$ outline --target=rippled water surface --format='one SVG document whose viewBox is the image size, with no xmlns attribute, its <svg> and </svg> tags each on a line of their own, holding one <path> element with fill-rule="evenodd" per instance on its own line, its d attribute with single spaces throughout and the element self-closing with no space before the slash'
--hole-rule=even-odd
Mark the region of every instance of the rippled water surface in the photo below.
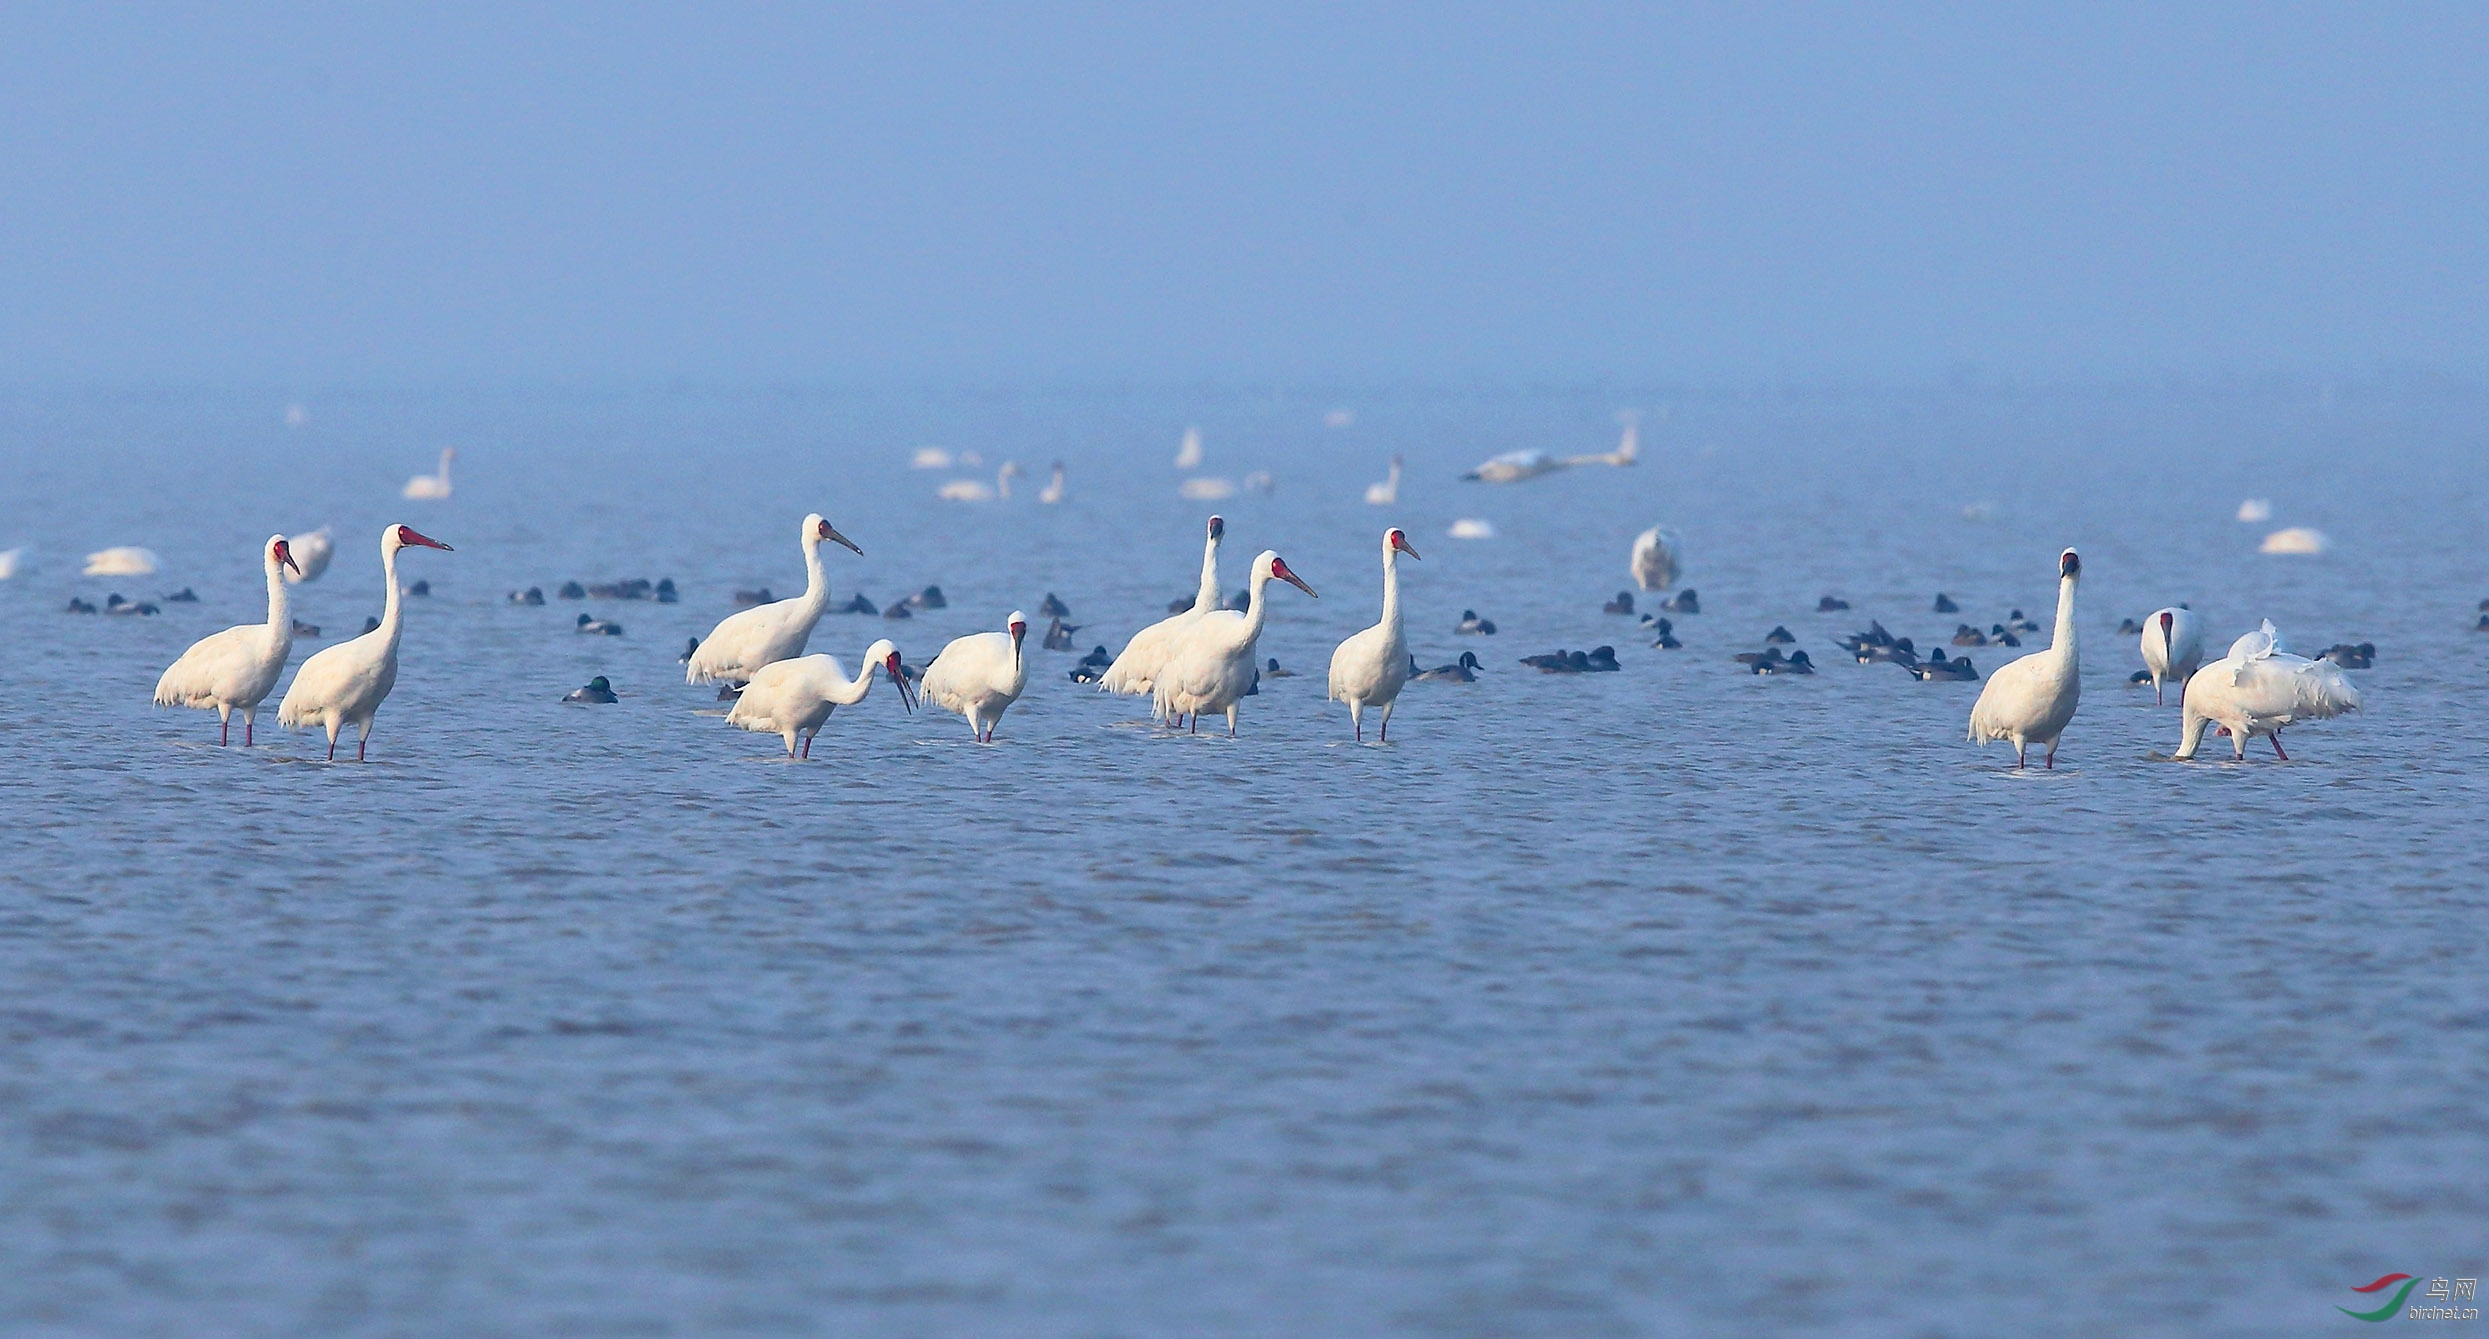
<svg viewBox="0 0 2489 1339">
<path fill-rule="evenodd" d="M 32 545 L 28 569 L 0 585 L 0 1321 L 11 1334 L 2260 1334 L 2317 1331 L 2379 1273 L 2479 1275 L 2489 1182 L 2483 687 L 2488 403 L 2413 385 L 2392 389 L 1703 397 L 1518 391 L 312 397 L 292 430 L 275 395 L 21 396 L 0 403 L 0 547 Z M 1263 652 L 1300 671 L 1246 702 L 1241 739 L 1172 737 L 1064 676 L 1075 657 L 1046 651 L 992 747 L 881 692 L 832 718 L 807 764 L 723 723 L 675 661 L 743 586 L 799 587 L 796 520 L 818 508 L 867 551 L 828 554 L 835 599 L 942 585 L 951 606 L 910 621 L 825 618 L 813 646 L 846 658 L 887 632 L 914 661 L 1055 591 L 1091 643 L 1115 644 L 1193 586 L 1202 514 L 1168 464 L 1183 425 L 1201 423 L 1214 475 L 1270 471 L 1276 493 L 1231 498 L 1228 585 L 1275 547 L 1322 595 L 1278 589 Z M 333 522 L 341 551 L 296 611 L 335 637 L 380 606 L 376 532 L 402 518 L 458 547 L 413 554 L 403 672 L 362 767 L 263 722 L 259 749 L 216 749 L 213 715 L 150 708 L 154 676 L 196 636 L 259 615 L 258 539 Z M 2178 716 L 2122 682 L 2139 661 L 2117 621 L 2186 599 L 2218 647 L 2270 616 L 2298 649 L 2374 640 L 2364 716 L 2294 730 L 2291 762 L 2170 764 Z M 2018 605 L 2045 623 L 2063 545 L 2083 549 L 2084 706 L 2050 774 L 1962 740 L 1976 688 L 1846 664 L 1830 640 L 1873 617 L 1920 640 Z M 1330 647 L 1375 616 L 1380 529 L 1398 523 L 1425 556 L 1403 566 L 1412 645 L 1429 665 L 1480 651 L 1476 685 L 1411 685 L 1387 746 L 1355 746 L 1321 686 Z M 1666 652 L 1601 610 L 1638 529 L 1677 526 L 1703 607 Z M 1494 489 L 1455 476 L 1495 451 L 1600 451 L 1628 403 L 1645 407 L 1645 462 Z M 907 454 L 928 443 L 1033 467 L 1009 503 L 945 504 Z M 683 602 L 506 605 L 513 587 L 670 575 Z M 1824 666 L 1813 679 L 1753 678 L 1728 659 L 1782 622 Z M 157 578 L 82 579 L 79 554 L 131 542 L 163 555 Z M 1621 674 L 1541 677 L 1521 654 L 1615 644 Z M 65 601 L 198 592 L 152 620 L 67 616 Z M 460 445 L 453 500 L 401 504 L 398 483 Z M 2328 556 L 2258 557 L 2256 539 L 2285 523 L 2326 529 Z M 1399 506 L 1359 500 L 1395 451 L 1410 462 Z M 598 672 L 627 696 L 607 709 L 557 701 Z M 1055 458 L 1071 471 L 1059 508 L 1028 500 Z M 627 626 L 619 640 L 568 631 L 583 606 Z M 1464 607 L 1502 625 L 1491 640 L 1449 635 Z M 2230 519 L 2248 495 L 2275 499 L 2269 527 Z M 1466 515 L 1497 526 L 1488 542 L 1444 537 Z"/>
</svg>

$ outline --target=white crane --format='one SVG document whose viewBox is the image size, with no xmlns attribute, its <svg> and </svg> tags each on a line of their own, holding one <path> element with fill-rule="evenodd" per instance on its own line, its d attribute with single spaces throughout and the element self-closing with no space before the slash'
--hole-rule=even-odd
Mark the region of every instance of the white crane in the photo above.
<svg viewBox="0 0 2489 1339">
<path fill-rule="evenodd" d="M 152 550 L 139 546 L 117 546 L 93 552 L 86 556 L 82 574 L 88 576 L 140 576 L 153 574 L 159 566 L 159 558 Z"/>
<path fill-rule="evenodd" d="M 824 540 L 835 542 L 862 556 L 862 550 L 816 512 L 803 518 L 800 540 L 808 580 L 802 595 L 747 609 L 726 617 L 702 640 L 687 662 L 686 683 L 750 681 L 763 665 L 802 655 L 810 634 L 829 603 L 828 581 L 818 548 Z"/>
<path fill-rule="evenodd" d="M 451 496 L 450 466 L 456 448 L 444 447 L 441 453 L 438 471 L 434 474 L 420 474 L 409 478 L 403 487 L 402 497 L 409 500 L 445 500 Z"/>
<path fill-rule="evenodd" d="M 254 745 L 254 724 L 257 707 L 274 688 L 290 655 L 292 626 L 284 573 L 296 565 L 287 538 L 272 535 L 262 548 L 268 598 L 267 622 L 232 627 L 197 641 L 163 672 L 155 689 L 154 704 L 216 710 L 220 718 L 220 746 L 229 744 L 230 715 L 238 709 L 245 718 L 246 748 Z"/>
<path fill-rule="evenodd" d="M 1198 715 L 1205 711 L 1224 713 L 1232 739 L 1236 733 L 1237 704 L 1254 686 L 1257 664 L 1255 657 L 1258 639 L 1267 617 L 1267 587 L 1273 579 L 1284 580 L 1314 597 L 1316 593 L 1290 570 L 1278 554 L 1264 550 L 1253 565 L 1246 611 L 1214 610 L 1201 616 L 1182 632 L 1182 641 L 1156 680 L 1153 692 L 1157 716 L 1170 723 L 1188 716 L 1197 732 Z"/>
<path fill-rule="evenodd" d="M 316 580 L 326 571 L 333 557 L 334 545 L 330 528 L 324 525 L 317 530 L 288 538 L 288 544 L 295 560 L 294 568 L 285 579 L 299 583 Z"/>
<path fill-rule="evenodd" d="M 1374 706 L 1382 711 L 1378 739 L 1387 741 L 1389 721 L 1396 699 L 1408 679 L 1410 659 L 1403 629 L 1396 564 L 1397 555 L 1404 552 L 1414 559 L 1420 558 L 1400 528 L 1386 530 L 1382 542 L 1383 596 L 1380 622 L 1341 641 L 1331 658 L 1327 697 L 1348 705 L 1357 740 L 1362 741 L 1362 710 Z"/>
<path fill-rule="evenodd" d="M 1037 499 L 1041 504 L 1054 505 L 1061 503 L 1065 495 L 1065 467 L 1063 462 L 1057 461 L 1052 465 L 1050 482 L 1039 493 Z"/>
<path fill-rule="evenodd" d="M 1594 465 L 1631 466 L 1638 461 L 1638 425 L 1628 424 L 1617 449 L 1611 452 L 1563 457 L 1554 456 L 1542 450 L 1527 450 L 1505 453 L 1492 458 L 1462 476 L 1465 480 L 1499 483 L 1518 482 L 1574 467 Z"/>
<path fill-rule="evenodd" d="M 395 685 L 402 628 L 402 595 L 397 577 L 397 554 L 403 547 L 416 546 L 452 551 L 449 545 L 423 535 L 400 523 L 385 528 L 380 543 L 386 590 L 384 611 L 377 627 L 359 636 L 318 652 L 303 662 L 280 704 L 279 723 L 288 728 L 324 727 L 329 742 L 328 757 L 333 762 L 339 730 L 348 723 L 359 727 L 357 762 L 363 761 L 375 714 Z"/>
<path fill-rule="evenodd" d="M 1396 505 L 1403 469 L 1403 457 L 1396 455 L 1390 459 L 1387 477 L 1384 481 L 1368 485 L 1365 491 L 1364 500 L 1368 505 L 1383 506 Z"/>
<path fill-rule="evenodd" d="M 2267 619 L 2257 630 L 2239 638 L 2223 659 L 2204 666 L 2188 679 L 2182 699 L 2182 734 L 2175 760 L 2194 760 L 2207 726 L 2219 723 L 2231 737 L 2237 759 L 2244 760 L 2247 738 L 2258 734 L 2268 737 L 2278 759 L 2289 761 L 2279 741 L 2280 730 L 2301 719 L 2324 719 L 2361 709 L 2361 697 L 2338 666 L 2327 660 L 2311 660 L 2283 652 L 2275 626 Z"/>
<path fill-rule="evenodd" d="M 1979 745 L 2003 739 L 2016 747 L 2018 769 L 2027 765 L 2027 747 L 2035 742 L 2047 745 L 2046 765 L 2052 770 L 2058 739 L 2077 711 L 2080 693 L 2078 648 L 2074 616 L 2075 594 L 2081 568 L 2078 552 L 2070 548 L 2061 553 L 2058 606 L 2052 644 L 2047 650 L 2026 654 L 1991 673 L 1969 717 L 1968 738 Z"/>
<path fill-rule="evenodd" d="M 1667 589 L 1675 583 L 1680 567 L 1681 540 L 1674 531 L 1664 526 L 1654 526 L 1637 536 L 1631 548 L 1629 565 L 1632 576 L 1639 588 L 1646 591 Z"/>
<path fill-rule="evenodd" d="M 950 641 L 925 670 L 920 686 L 924 701 L 943 710 L 963 715 L 979 743 L 991 743 L 994 727 L 1025 689 L 1028 669 L 1022 652 L 1028 624 L 1024 613 L 1014 609 L 1007 620 L 1005 631 L 971 634 Z"/>
<path fill-rule="evenodd" d="M 912 711 L 915 703 L 897 647 L 886 638 L 875 642 L 863 652 L 860 673 L 850 681 L 835 658 L 825 653 L 775 661 L 761 667 L 747 684 L 726 717 L 727 724 L 752 732 L 781 734 L 790 758 L 799 756 L 797 740 L 801 735 L 801 757 L 808 759 L 812 739 L 838 706 L 854 706 L 866 698 L 876 669 L 886 671 L 905 709 Z"/>
<path fill-rule="evenodd" d="M 2140 653 L 2155 689 L 2156 706 L 2165 702 L 2164 682 L 2178 682 L 2182 688 L 2202 663 L 2203 652 L 2200 622 L 2190 609 L 2167 607 L 2157 611 L 2146 620 L 2140 639 Z"/>
<path fill-rule="evenodd" d="M 1193 606 L 1142 629 L 1132 637 L 1099 680 L 1102 691 L 1137 696 L 1153 692 L 1157 676 L 1181 642 L 1183 632 L 1203 616 L 1221 607 L 1222 597 L 1218 573 L 1218 556 L 1224 533 L 1223 518 L 1215 514 L 1208 519 L 1199 586 Z"/>
</svg>

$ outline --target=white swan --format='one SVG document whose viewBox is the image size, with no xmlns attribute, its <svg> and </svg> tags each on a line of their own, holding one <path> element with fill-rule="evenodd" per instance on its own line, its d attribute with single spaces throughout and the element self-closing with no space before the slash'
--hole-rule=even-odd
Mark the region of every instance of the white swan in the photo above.
<svg viewBox="0 0 2489 1339">
<path fill-rule="evenodd" d="M 2261 542 L 2258 552 L 2269 555 L 2312 555 L 2324 553 L 2331 547 L 2331 541 L 2323 532 L 2311 527 L 2291 527 L 2269 533 Z"/>
<path fill-rule="evenodd" d="M 771 662 L 756 671 L 725 718 L 728 724 L 751 732 L 781 734 L 790 758 L 799 756 L 797 741 L 801 737 L 801 757 L 808 758 L 812 739 L 838 706 L 854 706 L 866 698 L 876 669 L 887 671 L 905 709 L 912 711 L 915 703 L 897 647 L 886 639 L 875 641 L 863 654 L 860 673 L 850 681 L 832 655 L 816 654 Z"/>
<path fill-rule="evenodd" d="M 1636 537 L 1630 553 L 1630 571 L 1639 588 L 1646 591 L 1667 589 L 1675 583 L 1680 567 L 1681 540 L 1674 531 L 1664 526 L 1654 526 Z"/>
<path fill-rule="evenodd" d="M 1389 462 L 1387 478 L 1383 481 L 1368 485 L 1363 498 L 1368 505 L 1387 506 L 1396 504 L 1403 468 L 1403 458 L 1396 454 Z"/>
<path fill-rule="evenodd" d="M 1054 505 L 1061 503 L 1065 496 L 1065 465 L 1058 460 L 1052 466 L 1050 482 L 1039 492 L 1037 499 L 1041 504 Z"/>
<path fill-rule="evenodd" d="M 1466 480 L 1494 483 L 1518 482 L 1574 467 L 1591 465 L 1632 466 L 1638 461 L 1638 425 L 1628 424 L 1617 449 L 1612 452 L 1564 457 L 1556 457 L 1542 450 L 1527 450 L 1505 453 L 1492 458 L 1461 476 Z"/>
<path fill-rule="evenodd" d="M 328 758 L 333 761 L 339 730 L 347 724 L 359 725 L 357 760 L 362 762 L 377 709 L 394 689 L 402 629 L 401 591 L 397 576 L 397 555 L 404 546 L 423 546 L 450 552 L 450 546 L 422 535 L 403 524 L 386 527 L 381 542 L 386 592 L 383 615 L 375 627 L 362 635 L 316 653 L 302 664 L 280 704 L 279 723 L 287 728 L 324 727 L 329 740 Z"/>
<path fill-rule="evenodd" d="M 152 550 L 138 546 L 115 546 L 86 555 L 83 574 L 87 576 L 140 576 L 154 574 L 159 564 L 159 558 Z"/>
<path fill-rule="evenodd" d="M 1397 697 L 1408 679 L 1410 658 L 1404 633 L 1396 568 L 1397 555 L 1404 552 L 1414 559 L 1420 558 L 1400 528 L 1387 529 L 1382 540 L 1383 590 L 1381 617 L 1377 624 L 1350 636 L 1338 645 L 1330 663 L 1326 700 L 1345 702 L 1350 711 L 1356 739 L 1362 742 L 1362 710 L 1377 706 L 1382 713 L 1377 738 L 1388 741 L 1388 725 Z"/>
<path fill-rule="evenodd" d="M 1191 501 L 1211 501 L 1231 498 L 1237 491 L 1235 482 L 1221 477 L 1197 477 L 1183 480 L 1179 486 L 1179 496 Z"/>
<path fill-rule="evenodd" d="M 954 467 L 954 457 L 951 452 L 938 446 L 926 446 L 917 449 L 911 456 L 910 467 L 919 470 L 949 469 Z"/>
<path fill-rule="evenodd" d="M 950 641 L 925 670 L 921 684 L 922 698 L 933 706 L 964 716 L 978 742 L 989 743 L 1001 717 L 1025 690 L 1028 668 L 1022 651 L 1027 629 L 1026 614 L 1014 609 L 1007 620 L 1005 631 L 973 634 Z"/>
<path fill-rule="evenodd" d="M 1193 606 L 1150 625 L 1134 635 L 1099 680 L 1100 690 L 1129 696 L 1152 693 L 1156 677 L 1181 643 L 1183 631 L 1203 616 L 1222 607 L 1217 560 L 1224 533 L 1223 517 L 1212 515 L 1208 521 L 1199 585 Z"/>
<path fill-rule="evenodd" d="M 2236 512 L 2236 520 L 2242 523 L 2260 523 L 2270 520 L 2272 513 L 2272 505 L 2269 499 L 2259 498 L 2250 498 L 2242 501 Z"/>
<path fill-rule="evenodd" d="M 288 537 L 288 543 L 294 559 L 294 569 L 285 577 L 289 582 L 304 583 L 318 579 L 328 569 L 334 553 L 333 537 L 329 527 L 325 526 L 302 535 Z"/>
<path fill-rule="evenodd" d="M 938 495 L 942 500 L 965 502 L 981 502 L 1010 499 L 1010 480 L 1023 475 L 1023 470 L 1016 462 L 1006 461 L 998 470 L 995 483 L 991 486 L 977 479 L 960 479 L 947 482 L 938 489 Z"/>
<path fill-rule="evenodd" d="M 724 619 L 702 640 L 687 662 L 686 683 L 713 681 L 747 682 L 766 664 L 801 655 L 812 631 L 828 604 L 828 583 L 818 546 L 827 539 L 862 555 L 861 549 L 816 513 L 803 518 L 800 540 L 808 581 L 803 595 L 740 611 Z"/>
<path fill-rule="evenodd" d="M 2280 730 L 2299 720 L 2328 718 L 2361 709 L 2361 697 L 2338 666 L 2324 660 L 2311 660 L 2283 652 L 2275 626 L 2267 619 L 2258 630 L 2240 637 L 2223 659 L 2204 666 L 2188 679 L 2182 701 L 2182 734 L 2175 760 L 2194 760 L 2207 726 L 2219 723 L 2232 737 L 2236 757 L 2243 761 L 2249 736 L 2267 735 L 2278 759 L 2289 761 L 2279 741 Z"/>
<path fill-rule="evenodd" d="M 1190 716 L 1197 731 L 1198 715 L 1206 711 L 1226 714 L 1231 739 L 1236 733 L 1237 704 L 1254 686 L 1257 666 L 1254 653 L 1267 616 L 1267 587 L 1273 579 L 1284 580 L 1314 597 L 1313 589 L 1296 576 L 1275 551 L 1265 551 L 1257 557 L 1250 582 L 1246 611 L 1217 610 L 1204 615 L 1184 631 L 1182 644 L 1157 680 L 1153 693 L 1158 717 L 1168 722 Z"/>
<path fill-rule="evenodd" d="M 451 497 L 450 465 L 455 453 L 455 448 L 445 447 L 441 453 L 437 474 L 412 476 L 404 485 L 401 496 L 410 500 L 443 500 Z"/>
<path fill-rule="evenodd" d="M 229 628 L 194 643 L 161 675 L 153 697 L 154 704 L 216 710 L 220 717 L 220 747 L 229 743 L 230 715 L 238 709 L 245 717 L 246 748 L 254 745 L 255 710 L 276 685 L 290 654 L 292 625 L 283 572 L 296 564 L 286 538 L 272 535 L 263 545 L 263 564 L 269 600 L 266 622 Z"/>
<path fill-rule="evenodd" d="M 27 549 L 22 546 L 0 551 L 0 580 L 12 579 L 20 571 L 22 557 Z"/>
<path fill-rule="evenodd" d="M 1184 433 L 1174 464 L 1177 470 L 1190 470 L 1200 468 L 1204 457 L 1201 433 L 1197 426 L 1188 426 Z"/>
<path fill-rule="evenodd" d="M 1991 673 L 1969 717 L 1968 738 L 1978 745 L 2002 739 L 2016 746 L 2018 769 L 2027 765 L 2027 747 L 2035 742 L 2047 745 L 2046 765 L 2052 769 L 2058 738 L 2077 712 L 2080 694 L 2079 663 L 2074 609 L 2081 564 L 2077 552 L 2070 548 L 2061 553 L 2058 607 L 2052 645 L 2046 650 L 2025 655 Z"/>
<path fill-rule="evenodd" d="M 2165 702 L 2164 687 L 2165 682 L 2178 682 L 2182 688 L 2201 665 L 2203 653 L 2200 622 L 2191 610 L 2169 606 L 2157 611 L 2146 620 L 2140 640 L 2140 653 L 2155 689 L 2156 705 Z"/>
</svg>

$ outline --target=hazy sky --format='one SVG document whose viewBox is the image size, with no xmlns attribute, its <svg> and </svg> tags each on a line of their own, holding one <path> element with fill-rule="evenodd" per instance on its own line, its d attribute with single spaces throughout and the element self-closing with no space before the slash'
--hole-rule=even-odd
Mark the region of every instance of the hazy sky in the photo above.
<svg viewBox="0 0 2489 1339">
<path fill-rule="evenodd" d="M 337 382 L 960 379 L 1636 378 L 1696 382 L 1934 378 L 1965 362 L 2017 376 L 2364 370 L 2383 360 L 2489 372 L 2489 6 L 2453 5 L 1832 8 L 910 5 L 124 7 L 10 4 L 0 20 L 0 382 Z"/>
</svg>

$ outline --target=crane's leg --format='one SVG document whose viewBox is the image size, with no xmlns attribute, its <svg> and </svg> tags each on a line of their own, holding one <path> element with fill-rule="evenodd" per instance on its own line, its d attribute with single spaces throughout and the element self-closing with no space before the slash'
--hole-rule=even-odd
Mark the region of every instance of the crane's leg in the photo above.
<svg viewBox="0 0 2489 1339">
<path fill-rule="evenodd" d="M 2156 706 L 2165 705 L 2165 700 L 2163 694 L 2163 682 L 2159 676 L 2155 675 L 2153 681 L 2155 689 L 2155 700 Z"/>
<path fill-rule="evenodd" d="M 2016 744 L 2017 754 L 2017 769 L 2027 768 L 2027 745 L 2017 740 Z"/>
<path fill-rule="evenodd" d="M 1350 706 L 1355 737 L 1358 742 L 1362 742 L 1361 710 L 1359 704 L 1351 701 Z"/>
<path fill-rule="evenodd" d="M 1386 703 L 1382 710 L 1382 718 L 1378 735 L 1378 739 L 1386 743 L 1388 739 L 1388 723 L 1395 703 Z"/>
<path fill-rule="evenodd" d="M 337 739 L 339 732 L 338 723 L 332 719 L 327 725 L 327 732 L 329 744 L 327 760 L 333 762 L 336 749 Z"/>
<path fill-rule="evenodd" d="M 2278 759 L 2285 762 L 2290 761 L 2281 747 L 2277 729 L 2269 738 Z"/>
<path fill-rule="evenodd" d="M 254 735 L 255 709 L 245 712 L 246 738 L 246 748 L 255 747 Z"/>
<path fill-rule="evenodd" d="M 1230 739 L 1236 738 L 1236 733 L 1238 714 L 1238 706 L 1230 705 L 1226 711 L 1229 734 Z"/>
<path fill-rule="evenodd" d="M 2044 764 L 2047 770 L 2053 770 L 2054 755 L 2057 745 L 2055 741 L 2051 741 L 2044 759 Z"/>
<path fill-rule="evenodd" d="M 810 745 L 814 737 L 810 735 L 804 735 L 802 741 L 801 758 L 808 760 Z"/>
<path fill-rule="evenodd" d="M 358 764 L 366 761 L 365 754 L 373 723 L 368 719 L 361 724 L 357 748 L 357 758 Z"/>
<path fill-rule="evenodd" d="M 220 705 L 218 709 L 220 714 L 220 747 L 228 746 L 229 742 L 230 708 Z"/>
<path fill-rule="evenodd" d="M 1191 718 L 1191 722 L 1187 733 L 1197 734 L 1198 730 L 1198 714 L 1194 713 Z"/>
</svg>

